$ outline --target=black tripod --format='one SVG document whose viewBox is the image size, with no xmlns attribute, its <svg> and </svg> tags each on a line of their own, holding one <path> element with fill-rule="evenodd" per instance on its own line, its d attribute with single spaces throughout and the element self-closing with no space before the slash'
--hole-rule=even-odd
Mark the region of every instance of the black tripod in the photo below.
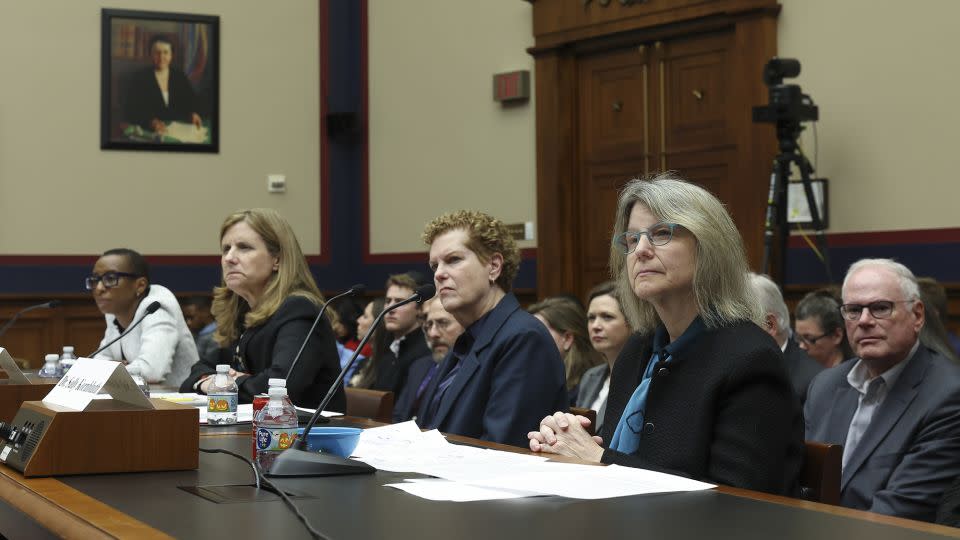
<svg viewBox="0 0 960 540">
<path fill-rule="evenodd" d="M 763 272 L 769 275 L 775 237 L 778 238 L 778 257 L 779 283 L 782 287 L 785 281 L 787 245 L 789 237 L 789 226 L 787 212 L 787 186 L 791 173 L 791 164 L 796 164 L 799 170 L 814 229 L 819 250 L 822 254 L 828 282 L 833 282 L 826 239 L 811 182 L 812 166 L 807 158 L 798 152 L 797 140 L 803 128 L 797 120 L 780 120 L 776 124 L 780 152 L 774 159 L 767 204 L 764 237 Z"/>
</svg>

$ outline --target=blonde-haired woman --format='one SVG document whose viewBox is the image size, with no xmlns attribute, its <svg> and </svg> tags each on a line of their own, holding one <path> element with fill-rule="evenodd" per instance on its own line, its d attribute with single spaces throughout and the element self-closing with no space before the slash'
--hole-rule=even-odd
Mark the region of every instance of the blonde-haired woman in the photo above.
<svg viewBox="0 0 960 540">
<path fill-rule="evenodd" d="M 622 190 L 618 206 L 610 264 L 628 320 L 646 339 L 630 340 L 613 368 L 607 406 L 607 419 L 598 438 L 591 438 L 582 427 L 586 419 L 561 412 L 543 419 L 539 431 L 529 432 L 531 450 L 578 456 L 587 460 L 668 471 L 711 482 L 781 494 L 795 493 L 803 446 L 803 429 L 799 403 L 793 392 L 779 347 L 758 325 L 762 313 L 747 280 L 747 265 L 740 235 L 722 204 L 707 191 L 668 174 L 649 180 L 633 180 Z"/>
<path fill-rule="evenodd" d="M 323 298 L 311 274 L 292 228 L 280 214 L 271 209 L 249 209 L 227 216 L 220 229 L 223 283 L 215 289 L 212 311 L 218 326 L 214 338 L 223 349 L 217 362 L 230 364 L 239 389 L 240 402 L 250 403 L 255 395 L 266 392 L 268 378 L 285 378 L 319 311 Z M 295 369 L 286 382 L 288 393 L 296 405 L 315 408 L 339 373 L 339 357 L 331 324 L 325 317 L 316 327 Z M 181 387 L 181 391 L 195 390 L 205 394 L 215 372 L 215 363 L 201 360 Z M 337 393 L 329 406 L 331 410 L 344 411 L 345 399 L 342 391 Z"/>
</svg>

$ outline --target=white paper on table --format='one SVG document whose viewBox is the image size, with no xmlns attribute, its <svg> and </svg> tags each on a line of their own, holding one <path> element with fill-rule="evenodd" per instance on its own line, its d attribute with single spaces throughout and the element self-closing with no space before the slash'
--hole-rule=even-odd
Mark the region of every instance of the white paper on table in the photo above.
<svg viewBox="0 0 960 540">
<path fill-rule="evenodd" d="M 436 501 L 447 501 L 462 502 L 518 498 L 539 495 L 536 493 L 493 489 L 457 483 L 440 479 L 408 479 L 405 483 L 399 483 L 385 484 L 385 486 L 401 490 L 416 496 Z"/>
<path fill-rule="evenodd" d="M 423 441 L 428 441 L 429 444 L 449 444 L 440 436 L 442 443 L 432 436 L 426 440 L 414 420 L 401 423 L 372 428 L 364 429 L 360 436 L 358 444 L 352 455 L 356 457 L 368 457 L 373 458 L 388 457 L 395 453 L 417 445 Z"/>
<path fill-rule="evenodd" d="M 204 143 L 207 131 L 205 127 L 198 127 L 191 123 L 177 122 L 170 122 L 166 130 L 166 135 L 170 137 L 186 143 Z"/>
<path fill-rule="evenodd" d="M 497 489 L 534 491 L 546 495 L 555 495 L 578 499 L 599 499 L 643 494 L 693 491 L 710 489 L 716 486 L 682 477 L 642 469 L 612 465 L 604 467 L 576 465 L 560 463 L 545 463 L 526 471 L 469 481 L 473 485 Z"/>
<path fill-rule="evenodd" d="M 142 409 L 154 409 L 155 407 L 140 389 L 120 362 L 80 357 L 69 371 L 43 399 L 44 402 L 61 406 L 76 410 L 84 410 L 101 390 L 109 394 L 113 400 L 129 404 Z"/>
<path fill-rule="evenodd" d="M 9 382 L 16 384 L 31 384 L 29 379 L 25 376 L 8 352 L 2 347 L 0 347 L 0 370 L 6 372 Z"/>
</svg>

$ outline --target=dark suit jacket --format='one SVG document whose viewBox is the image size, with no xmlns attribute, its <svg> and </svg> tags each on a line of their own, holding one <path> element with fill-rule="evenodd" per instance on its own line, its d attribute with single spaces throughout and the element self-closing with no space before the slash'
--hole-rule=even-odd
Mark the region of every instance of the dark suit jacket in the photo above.
<svg viewBox="0 0 960 540">
<path fill-rule="evenodd" d="M 392 339 L 385 339 L 381 350 L 376 356 L 377 360 L 376 380 L 370 389 L 382 391 L 390 391 L 394 393 L 395 397 L 399 396 L 404 387 L 410 367 L 415 360 L 431 353 L 422 330 L 418 327 L 406 335 L 400 344 L 399 355 L 395 356 L 389 348 Z"/>
<path fill-rule="evenodd" d="M 805 403 L 808 389 L 810 383 L 817 374 L 824 369 L 822 365 L 808 355 L 792 338 L 788 338 L 787 345 L 784 353 L 788 374 L 796 395 L 799 397 L 801 404 Z"/>
<path fill-rule="evenodd" d="M 436 363 L 431 354 L 420 358 L 414 361 L 409 368 L 404 386 L 396 397 L 393 414 L 393 422 L 401 422 L 409 420 L 413 417 L 416 411 L 416 394 L 419 387 L 430 370 Z M 424 394 L 426 394 L 428 389 L 424 389 Z"/>
<path fill-rule="evenodd" d="M 843 469 L 841 479 L 841 504 L 848 507 L 919 520 L 932 521 L 943 493 L 960 474 L 960 368 L 938 353 L 921 345 L 904 369 L 872 419 L 860 442 Z M 854 358 L 821 372 L 811 384 L 805 409 L 806 439 L 841 445 L 845 443 L 850 423 L 859 403 L 858 392 L 848 384 L 847 376 L 858 359 Z"/>
<path fill-rule="evenodd" d="M 655 367 L 648 393 L 642 434 L 637 452 L 629 455 L 608 449 L 604 451 L 602 462 L 664 471 L 705 481 L 778 494 L 792 494 L 796 492 L 804 445 L 801 409 L 790 384 L 780 349 L 770 336 L 753 323 L 743 322 L 717 329 L 708 329 L 672 360 Z M 630 340 L 613 367 L 604 424 L 600 434 L 606 444 L 611 440 L 626 405 L 641 380 L 652 353 L 652 335 L 643 340 Z"/>
<path fill-rule="evenodd" d="M 246 330 L 239 341 L 239 354 L 243 358 L 250 376 L 238 378 L 239 398 L 241 403 L 250 403 L 255 395 L 266 392 L 269 378 L 287 378 L 287 373 L 319 311 L 318 307 L 309 300 L 301 296 L 289 296 L 274 314 L 261 325 Z M 296 367 L 287 382 L 287 392 L 294 404 L 303 407 L 315 408 L 326 394 L 330 386 L 339 374 L 339 358 L 332 329 L 327 319 L 323 317 L 308 342 Z M 204 375 L 216 372 L 216 363 L 227 363 L 239 371 L 243 368 L 232 358 L 237 347 L 237 342 L 222 350 L 219 360 L 202 359 L 194 366 L 189 376 L 181 386 L 181 392 L 193 392 L 194 384 Z M 327 408 L 339 412 L 345 411 L 345 394 L 341 387 Z"/>
<path fill-rule="evenodd" d="M 480 335 L 474 335 L 474 345 L 461 360 L 460 370 L 442 398 L 433 422 L 440 431 L 518 446 L 528 445 L 526 433 L 537 428 L 542 417 L 567 408 L 564 367 L 555 343 L 543 324 L 521 308 L 514 295 L 508 293 L 487 316 Z M 451 368 L 452 353 L 448 355 L 424 395 L 418 415 L 421 420 L 439 383 Z"/>
<path fill-rule="evenodd" d="M 124 118 L 128 123 L 137 124 L 147 130 L 151 130 L 150 122 L 155 118 L 167 123 L 174 121 L 190 122 L 192 113 L 202 114 L 196 95 L 190 82 L 180 70 L 170 66 L 168 87 L 169 93 L 169 104 L 165 103 L 152 66 L 135 72 L 130 78 L 125 93 L 122 97 L 124 104 Z"/>
</svg>

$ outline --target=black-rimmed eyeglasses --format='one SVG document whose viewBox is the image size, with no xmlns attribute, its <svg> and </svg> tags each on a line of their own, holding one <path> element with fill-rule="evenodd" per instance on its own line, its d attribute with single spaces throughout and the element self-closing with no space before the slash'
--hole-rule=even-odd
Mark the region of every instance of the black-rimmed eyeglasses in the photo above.
<svg viewBox="0 0 960 540">
<path fill-rule="evenodd" d="M 895 304 L 900 303 L 908 303 L 913 301 L 908 300 L 902 301 L 897 301 L 879 300 L 866 305 L 849 303 L 840 306 L 840 310 L 841 314 L 846 320 L 853 321 L 859 320 L 864 309 L 867 309 L 872 317 L 878 319 L 888 319 L 893 313 Z"/>
<path fill-rule="evenodd" d="M 651 245 L 656 246 L 663 246 L 671 241 L 675 231 L 680 225 L 673 223 L 660 222 L 653 225 L 649 229 L 638 231 L 627 231 L 614 236 L 613 243 L 616 247 L 620 248 L 623 253 L 627 255 L 634 253 L 639 245 L 641 237 L 646 236 Z"/>
<path fill-rule="evenodd" d="M 818 336 L 813 337 L 809 337 L 801 335 L 795 335 L 798 342 L 811 346 L 815 345 L 817 341 L 829 335 L 827 332 L 823 334 Z"/>
<path fill-rule="evenodd" d="M 122 277 L 139 278 L 137 277 L 142 277 L 136 274 L 123 272 L 107 272 L 101 275 L 97 275 L 95 274 L 85 278 L 84 283 L 87 290 L 92 290 L 96 289 L 98 283 L 102 283 L 105 288 L 109 289 L 117 286 Z"/>
</svg>

